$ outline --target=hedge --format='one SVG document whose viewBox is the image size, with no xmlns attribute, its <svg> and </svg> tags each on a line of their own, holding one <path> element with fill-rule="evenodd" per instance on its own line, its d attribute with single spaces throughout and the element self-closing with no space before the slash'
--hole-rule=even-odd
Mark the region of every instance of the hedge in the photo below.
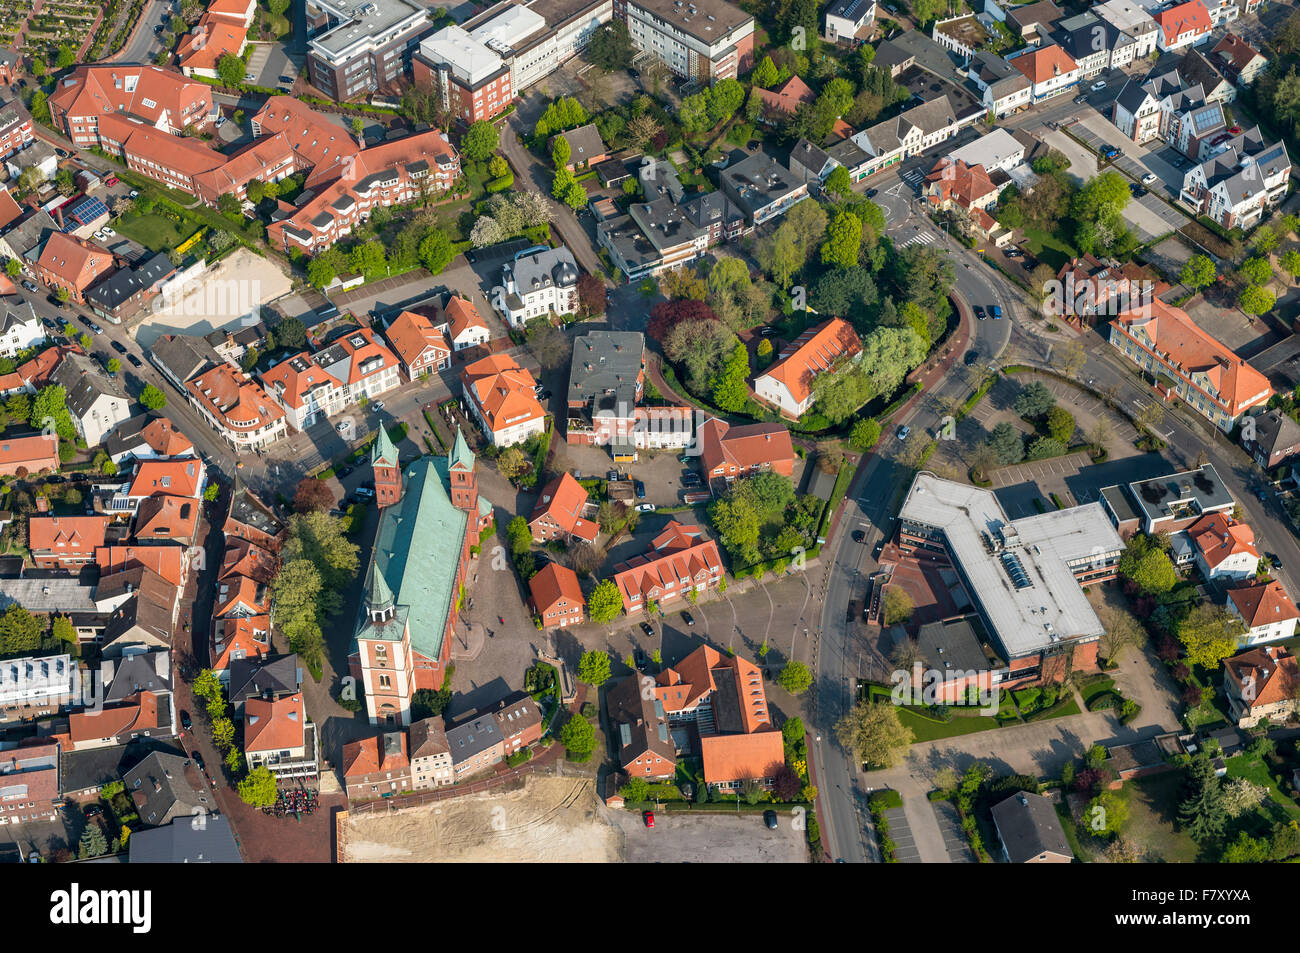
<svg viewBox="0 0 1300 953">
<path fill-rule="evenodd" d="M 507 173 L 506 175 L 493 179 L 486 183 L 485 187 L 485 191 L 489 194 L 500 192 L 512 188 L 514 184 L 514 178 L 513 173 Z"/>
</svg>

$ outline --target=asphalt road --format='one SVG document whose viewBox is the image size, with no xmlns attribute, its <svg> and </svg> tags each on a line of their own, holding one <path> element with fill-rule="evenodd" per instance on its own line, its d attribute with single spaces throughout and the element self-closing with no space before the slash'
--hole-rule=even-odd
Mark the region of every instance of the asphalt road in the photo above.
<svg viewBox="0 0 1300 953">
<path fill-rule="evenodd" d="M 117 58 L 117 62 L 128 63 L 152 64 L 153 59 L 161 49 L 161 45 L 155 32 L 155 28 L 167 21 L 174 12 L 179 13 L 179 5 L 165 0 L 148 0 L 142 16 L 143 22 L 130 41 Z"/>
</svg>

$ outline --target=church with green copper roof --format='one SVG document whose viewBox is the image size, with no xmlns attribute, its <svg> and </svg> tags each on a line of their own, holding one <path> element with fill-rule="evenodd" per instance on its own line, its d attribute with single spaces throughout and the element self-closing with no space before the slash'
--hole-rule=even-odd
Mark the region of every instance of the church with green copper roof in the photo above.
<svg viewBox="0 0 1300 953">
<path fill-rule="evenodd" d="M 365 596 L 356 624 L 349 668 L 363 690 L 371 724 L 409 726 L 411 698 L 416 690 L 442 688 L 473 545 L 492 518 L 492 504 L 478 494 L 475 457 L 460 430 L 447 457 L 424 455 L 402 468 L 393 441 L 382 429 L 371 447 L 371 464 L 375 477 L 376 502 L 382 509 L 365 578 Z"/>
</svg>

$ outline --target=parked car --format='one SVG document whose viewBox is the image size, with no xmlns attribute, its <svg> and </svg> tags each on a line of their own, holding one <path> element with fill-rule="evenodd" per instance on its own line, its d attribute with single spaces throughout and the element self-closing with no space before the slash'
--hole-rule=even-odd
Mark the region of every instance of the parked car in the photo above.
<svg viewBox="0 0 1300 953">
<path fill-rule="evenodd" d="M 778 827 L 778 819 L 775 810 L 764 810 L 763 819 L 766 827 L 771 830 L 776 830 Z"/>
<path fill-rule="evenodd" d="M 192 727 L 192 719 L 187 711 L 182 710 L 179 714 L 181 727 L 186 730 L 190 730 Z"/>
<path fill-rule="evenodd" d="M 335 426 L 336 432 L 343 433 L 348 427 L 347 423 L 343 422 L 340 422 Z"/>
<path fill-rule="evenodd" d="M 381 400 L 377 401 L 373 401 L 371 406 L 377 411 L 384 409 L 384 402 Z"/>
<path fill-rule="evenodd" d="M 999 305 L 992 305 L 989 310 L 993 319 L 998 320 L 1002 318 L 1002 311 Z"/>
<path fill-rule="evenodd" d="M 96 803 L 87 805 L 83 809 L 83 813 L 87 818 L 96 817 L 103 815 L 103 809 L 101 805 Z"/>
<path fill-rule="evenodd" d="M 643 482 L 639 480 L 634 480 L 634 492 L 637 499 L 641 500 L 645 499 L 646 493 L 645 486 Z"/>
<path fill-rule="evenodd" d="M 985 320 L 986 316 L 985 310 L 983 306 L 975 305 L 974 310 L 975 314 L 978 320 Z"/>
<path fill-rule="evenodd" d="M 640 512 L 654 512 L 656 509 L 656 505 L 652 503 L 641 503 L 636 506 L 635 509 Z"/>
<path fill-rule="evenodd" d="M 139 193 L 138 189 L 131 189 L 129 193 L 129 197 L 134 199 L 134 198 L 138 197 Z"/>
<path fill-rule="evenodd" d="M 344 477 L 354 471 L 354 467 L 350 465 L 346 465 L 335 470 L 336 477 L 340 478 Z"/>
<path fill-rule="evenodd" d="M 219 114 L 215 122 L 215 127 L 220 128 L 226 121 L 226 116 Z"/>
<path fill-rule="evenodd" d="M 874 198 L 878 194 L 878 190 L 874 189 L 869 189 L 866 193 L 866 198 Z"/>
<path fill-rule="evenodd" d="M 125 355 L 127 352 L 127 348 L 120 342 L 115 340 L 110 343 L 112 348 L 119 353 Z"/>
<path fill-rule="evenodd" d="M 1227 130 L 1232 135 L 1240 135 L 1242 131 L 1241 127 L 1234 125 Z"/>
<path fill-rule="evenodd" d="M 93 233 L 93 237 L 101 241 L 105 241 L 107 237 L 104 231 L 101 229 L 97 230 Z"/>
<path fill-rule="evenodd" d="M 119 182 L 118 178 L 114 175 L 110 175 L 104 180 L 104 184 L 109 187 L 116 186 Z"/>
<path fill-rule="evenodd" d="M 620 481 L 620 476 L 618 470 L 611 470 L 607 471 L 606 478 L 607 481 Z"/>
<path fill-rule="evenodd" d="M 653 627 L 647 621 L 641 621 L 640 627 L 647 637 L 653 638 L 655 634 Z"/>
<path fill-rule="evenodd" d="M 1122 155 L 1122 151 L 1115 147 L 1103 143 L 1099 151 L 1103 158 L 1110 160 L 1114 160 Z"/>
<path fill-rule="evenodd" d="M 1265 557 L 1269 560 L 1273 567 L 1279 570 L 1283 568 L 1281 560 L 1276 554 L 1269 552 L 1265 552 Z"/>
<path fill-rule="evenodd" d="M 206 771 L 204 760 L 200 752 L 196 750 L 191 752 L 191 759 L 199 769 L 201 771 Z"/>
<path fill-rule="evenodd" d="M 972 366 L 978 361 L 978 351 L 972 350 L 966 353 L 964 357 L 964 362 L 965 366 Z"/>
<path fill-rule="evenodd" d="M 900 425 L 896 431 L 897 440 L 904 441 L 910 434 L 910 427 L 906 425 Z"/>
<path fill-rule="evenodd" d="M 1073 101 L 1075 105 L 1084 104 L 1087 100 L 1087 94 L 1082 94 L 1075 97 Z"/>
<path fill-rule="evenodd" d="M 689 611 L 683 610 L 680 616 L 687 626 L 694 626 L 694 621 L 693 617 Z"/>
<path fill-rule="evenodd" d="M 1150 172 L 1143 176 L 1141 181 L 1145 185 L 1150 185 L 1158 181 L 1158 176 L 1155 174 Z"/>
<path fill-rule="evenodd" d="M 375 494 L 373 489 L 366 487 L 359 487 L 354 492 L 356 496 L 363 500 L 374 498 Z"/>
<path fill-rule="evenodd" d="M 139 368 L 143 366 L 139 358 L 132 354 L 127 354 L 126 358 L 131 365 L 136 368 Z"/>
<path fill-rule="evenodd" d="M 28 291 L 33 293 L 38 291 L 37 286 L 29 280 L 25 279 L 21 283 L 23 288 Z"/>
<path fill-rule="evenodd" d="M 852 534 L 852 538 L 854 542 L 861 543 L 865 542 L 865 532 L 861 530 L 855 530 Z"/>
<path fill-rule="evenodd" d="M 644 823 L 647 828 L 654 828 L 655 824 L 655 816 L 653 811 L 647 810 L 643 812 L 643 819 Z"/>
<path fill-rule="evenodd" d="M 1093 91 L 1098 91 L 1106 88 L 1108 84 L 1105 80 L 1098 80 L 1091 85 L 1090 89 Z"/>
</svg>

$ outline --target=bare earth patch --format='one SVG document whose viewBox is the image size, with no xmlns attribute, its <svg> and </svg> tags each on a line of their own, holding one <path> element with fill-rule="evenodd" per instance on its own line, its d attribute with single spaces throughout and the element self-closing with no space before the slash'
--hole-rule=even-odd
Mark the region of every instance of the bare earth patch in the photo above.
<svg viewBox="0 0 1300 953">
<path fill-rule="evenodd" d="M 551 862 L 614 863 L 623 860 L 623 836 L 599 816 L 597 800 L 591 780 L 529 776 L 523 785 L 512 790 L 499 790 L 390 813 L 350 814 L 342 829 L 341 861 L 358 863 L 427 862 L 510 863 Z"/>
</svg>

